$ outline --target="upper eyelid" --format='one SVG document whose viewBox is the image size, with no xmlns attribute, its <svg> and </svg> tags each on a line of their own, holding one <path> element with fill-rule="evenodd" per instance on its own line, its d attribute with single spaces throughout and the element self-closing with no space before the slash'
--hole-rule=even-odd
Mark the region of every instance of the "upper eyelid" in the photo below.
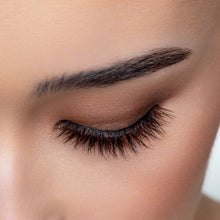
<svg viewBox="0 0 220 220">
<path fill-rule="evenodd" d="M 75 122 L 68 120 L 60 120 L 60 121 L 56 123 L 54 128 L 57 129 L 57 128 L 60 124 L 64 123 L 64 121 L 72 125 L 77 126 L 83 129 L 88 129 L 98 132 L 115 132 L 126 131 L 124 130 L 129 129 L 133 127 L 146 118 L 149 113 L 153 110 L 155 106 L 154 105 L 151 109 L 140 118 L 130 125 L 126 127 L 119 129 L 115 130 L 103 129 L 96 128 L 83 125 L 75 123 Z M 174 118 L 174 116 L 170 110 L 166 109 L 160 107 L 160 110 L 164 109 L 162 110 L 164 111 L 163 114 L 164 114 L 168 117 L 170 118 Z M 157 104 L 156 106 L 158 106 Z"/>
<path fill-rule="evenodd" d="M 62 123 L 62 121 L 68 121 L 72 124 L 80 127 L 86 129 L 90 129 L 94 131 L 101 132 L 118 132 L 123 131 L 127 129 L 131 128 L 136 124 L 137 124 L 146 117 L 147 114 L 151 111 L 153 107 L 151 109 L 140 118 L 130 125 L 126 127 L 120 129 L 114 130 L 110 129 L 112 130 L 108 129 L 101 129 L 87 126 L 75 123 L 75 122 L 68 120 L 61 120 L 60 123 Z M 56 125 L 57 127 L 59 122 Z"/>
</svg>

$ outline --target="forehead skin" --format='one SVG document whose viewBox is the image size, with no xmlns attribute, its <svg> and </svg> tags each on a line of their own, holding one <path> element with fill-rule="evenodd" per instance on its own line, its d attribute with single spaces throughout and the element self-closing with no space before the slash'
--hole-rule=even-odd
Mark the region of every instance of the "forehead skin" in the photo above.
<svg viewBox="0 0 220 220">
<path fill-rule="evenodd" d="M 20 83 L 28 89 L 34 75 L 34 80 L 41 79 L 46 75 L 68 71 L 73 71 L 110 63 L 120 58 L 124 58 L 157 47 L 176 46 L 174 45 L 196 48 L 197 53 L 201 52 L 202 48 L 203 42 L 210 38 L 210 34 L 216 26 L 219 5 L 218 1 L 187 1 L 183 0 L 151 1 L 66 1 L 33 1 L 19 0 L 21 1 L 7 1 L 1 2 L 0 12 L 0 25 L 1 29 L 0 38 L 0 69 L 1 73 L 0 77 L 4 79 L 6 88 L 12 86 L 11 88 L 4 89 L 13 94 L 14 90 L 21 87 Z M 21 76 L 15 79 L 14 75 Z M 10 80 L 10 84 L 6 82 Z"/>
<path fill-rule="evenodd" d="M 149 0 L 121 1 L 47 0 L 16 0 L 6 1 L 0 0 L 0 107 L 0 142 L 0 207 L 0 219 L 43 219 L 37 216 L 55 215 L 66 216 L 72 219 L 111 219 L 123 220 L 143 219 L 147 216 L 151 220 L 184 220 L 191 216 L 195 209 L 209 153 L 218 125 L 220 102 L 216 99 L 219 92 L 219 43 L 220 29 L 219 20 L 220 2 L 216 0 Z M 88 156 L 79 151 L 73 152 L 71 148 L 62 148 L 49 132 L 54 120 L 47 119 L 51 110 L 54 115 L 61 101 L 55 100 L 57 108 L 51 108 L 40 115 L 36 123 L 33 118 L 23 119 L 24 114 L 19 114 L 29 107 L 25 101 L 34 84 L 48 76 L 52 76 L 65 72 L 72 72 L 109 64 L 120 59 L 131 57 L 154 48 L 175 46 L 193 49 L 193 54 L 189 66 L 190 83 L 179 93 L 163 102 L 164 106 L 173 110 L 177 117 L 167 130 L 167 137 L 155 144 L 154 150 L 144 152 L 128 161 L 122 159 L 106 161 L 94 156 Z M 191 81 L 191 75 L 197 76 Z"/>
</svg>

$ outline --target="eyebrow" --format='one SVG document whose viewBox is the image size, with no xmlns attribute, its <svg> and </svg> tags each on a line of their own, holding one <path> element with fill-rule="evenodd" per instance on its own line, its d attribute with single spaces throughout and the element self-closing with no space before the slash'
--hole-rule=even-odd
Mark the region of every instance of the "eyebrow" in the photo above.
<svg viewBox="0 0 220 220">
<path fill-rule="evenodd" d="M 117 62 L 109 67 L 100 68 L 96 70 L 82 71 L 75 73 L 69 74 L 65 73 L 61 76 L 56 76 L 38 83 L 34 89 L 32 95 L 39 98 L 39 97 L 51 95 L 64 91 L 73 90 L 77 88 L 99 87 L 106 87 L 114 84 L 120 82 L 132 79 L 150 74 L 158 71 L 159 70 L 172 65 L 178 63 L 182 61 L 191 55 L 192 50 L 187 48 L 171 47 L 169 48 L 161 48 L 152 50 L 146 54 L 139 56 L 123 61 Z"/>
</svg>

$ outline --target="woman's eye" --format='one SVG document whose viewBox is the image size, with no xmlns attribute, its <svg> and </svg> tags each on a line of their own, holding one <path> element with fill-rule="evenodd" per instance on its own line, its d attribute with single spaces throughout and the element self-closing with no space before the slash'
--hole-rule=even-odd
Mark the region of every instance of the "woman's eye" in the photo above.
<svg viewBox="0 0 220 220">
<path fill-rule="evenodd" d="M 57 137 L 63 137 L 64 143 L 71 142 L 75 148 L 81 147 L 89 153 L 93 151 L 98 153 L 105 157 L 105 155 L 111 155 L 116 158 L 118 155 L 125 156 L 126 151 L 130 151 L 137 154 L 138 148 L 143 147 L 147 148 L 149 147 L 146 142 L 150 141 L 151 138 L 159 138 L 160 136 L 164 136 L 165 132 L 163 128 L 164 124 L 169 123 L 169 119 L 175 118 L 172 111 L 159 106 L 160 105 L 156 104 L 141 118 L 137 121 L 131 125 L 125 128 L 118 130 L 104 130 L 85 126 L 77 124 L 68 120 L 60 120 L 55 124 L 54 128 L 58 133 Z"/>
</svg>

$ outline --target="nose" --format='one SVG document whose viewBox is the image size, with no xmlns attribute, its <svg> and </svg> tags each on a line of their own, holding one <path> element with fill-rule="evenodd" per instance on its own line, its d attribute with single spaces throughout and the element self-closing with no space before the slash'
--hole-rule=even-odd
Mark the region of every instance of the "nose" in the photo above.
<svg viewBox="0 0 220 220">
<path fill-rule="evenodd" d="M 31 193 L 32 191 L 28 183 L 30 170 L 30 167 L 28 167 L 28 161 L 31 160 L 31 156 L 30 151 L 27 151 L 27 147 L 22 142 L 22 137 L 20 129 L 11 126 L 2 119 L 0 125 L 0 220 L 18 220 L 37 219 L 33 215 L 35 206 L 34 205 L 34 201 L 32 201 Z"/>
</svg>

